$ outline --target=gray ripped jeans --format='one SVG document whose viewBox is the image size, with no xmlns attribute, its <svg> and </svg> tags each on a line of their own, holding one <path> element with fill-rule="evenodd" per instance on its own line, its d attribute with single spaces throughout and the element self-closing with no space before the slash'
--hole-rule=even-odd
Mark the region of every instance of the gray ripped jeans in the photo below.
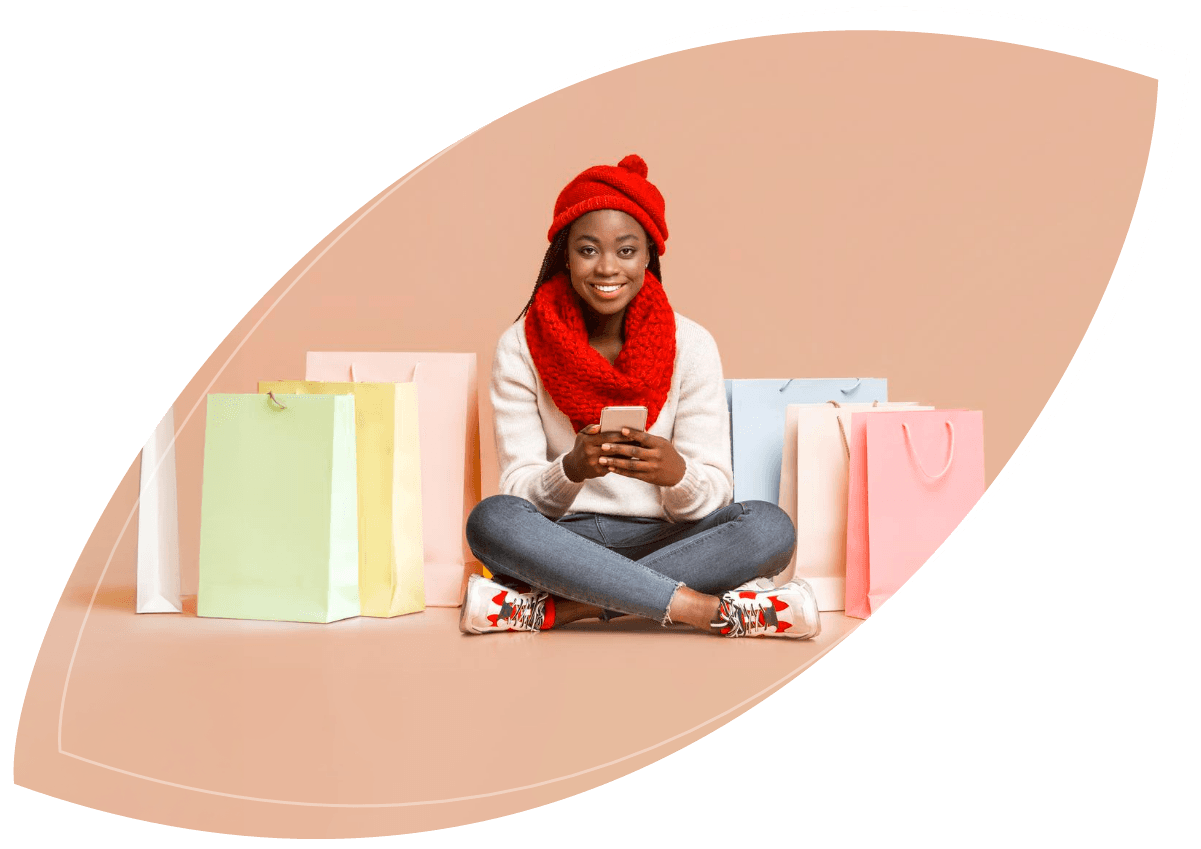
<svg viewBox="0 0 1201 849">
<path fill-rule="evenodd" d="M 661 519 L 582 513 L 568 514 L 555 521 L 542 515 L 527 499 L 499 494 L 480 501 L 467 520 L 466 535 L 471 550 L 495 575 L 513 578 L 560 597 L 598 606 L 608 612 L 632 614 L 662 622 L 675 591 L 681 584 L 704 594 L 719 594 L 755 578 L 776 576 L 788 565 L 796 544 L 795 526 L 779 506 L 761 501 L 734 502 L 695 522 L 672 523 Z"/>
</svg>

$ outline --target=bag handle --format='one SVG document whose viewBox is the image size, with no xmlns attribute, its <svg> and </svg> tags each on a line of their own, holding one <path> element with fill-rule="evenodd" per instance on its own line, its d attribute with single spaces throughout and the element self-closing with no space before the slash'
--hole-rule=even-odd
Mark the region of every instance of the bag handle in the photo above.
<svg viewBox="0 0 1201 849">
<path fill-rule="evenodd" d="M 274 396 L 274 393 L 269 391 L 267 394 L 270 400 L 280 407 L 282 409 L 287 409 L 287 407 Z"/>
<path fill-rule="evenodd" d="M 355 370 L 355 364 L 352 360 L 350 364 L 350 382 L 357 382 Z M 421 362 L 417 361 L 414 367 L 410 382 L 416 382 L 418 370 Z"/>
<path fill-rule="evenodd" d="M 848 395 L 855 391 L 862 382 L 862 378 L 858 378 L 855 384 L 848 388 L 838 390 L 844 395 Z M 782 393 L 794 379 L 790 378 L 777 390 Z"/>
<path fill-rule="evenodd" d="M 841 415 L 836 415 L 835 420 L 838 424 L 838 436 L 842 436 L 842 447 L 847 453 L 847 459 L 850 460 L 850 442 L 847 441 L 847 429 L 843 427 Z M 843 406 L 836 401 L 826 401 L 826 403 L 830 403 L 837 408 Z M 880 407 L 879 400 L 872 401 L 872 407 Z"/>
<path fill-rule="evenodd" d="M 850 458 L 849 443 L 845 432 L 845 428 L 841 417 L 836 415 L 836 422 L 837 422 L 841 438 L 848 461 Z M 839 402 L 832 400 L 825 402 L 832 405 L 837 409 L 842 406 Z"/>
<path fill-rule="evenodd" d="M 936 475 L 931 475 L 924 467 L 917 455 L 907 423 L 901 423 L 906 439 L 906 443 L 910 453 L 919 469 L 926 477 L 937 480 L 943 477 L 950 468 L 954 458 L 955 440 L 955 433 L 953 423 L 949 420 L 944 421 L 950 433 L 950 441 L 949 456 L 943 469 Z"/>
</svg>

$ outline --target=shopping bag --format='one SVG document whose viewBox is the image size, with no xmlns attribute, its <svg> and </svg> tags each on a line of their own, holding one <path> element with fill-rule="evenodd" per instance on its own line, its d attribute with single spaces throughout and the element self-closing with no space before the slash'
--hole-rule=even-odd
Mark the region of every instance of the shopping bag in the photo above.
<svg viewBox="0 0 1201 849">
<path fill-rule="evenodd" d="M 141 451 L 140 488 L 138 506 L 137 585 L 136 613 L 181 612 L 179 531 L 173 411 L 170 407 Z"/>
<path fill-rule="evenodd" d="M 347 395 L 274 395 L 213 394 L 208 396 L 203 467 L 199 564 L 198 616 L 228 618 L 328 622 L 360 614 L 354 397 Z"/>
<path fill-rule="evenodd" d="M 845 598 L 845 561 L 847 518 L 847 470 L 849 458 L 848 441 L 838 414 L 879 412 L 889 410 L 931 410 L 935 408 L 908 402 L 874 402 L 870 404 L 843 404 L 831 402 L 820 405 L 789 405 L 786 410 L 779 505 L 793 520 L 797 534 L 796 549 L 788 567 L 774 579 L 778 586 L 797 576 L 813 586 L 820 611 L 843 610 Z"/>
<path fill-rule="evenodd" d="M 844 379 L 737 379 L 729 381 L 732 424 L 734 491 L 734 501 L 760 500 L 778 504 L 786 406 L 791 404 L 822 403 L 832 400 L 842 403 L 887 401 L 887 380 L 875 378 Z"/>
<path fill-rule="evenodd" d="M 309 352 L 306 361 L 306 380 L 415 383 L 417 387 L 419 404 L 425 597 L 426 606 L 459 606 L 469 573 L 482 571 L 482 566 L 469 551 L 465 536 L 466 518 L 481 498 L 477 366 L 475 353 L 387 352 Z"/>
<path fill-rule="evenodd" d="M 359 595 L 362 616 L 390 617 L 424 610 L 424 590 L 420 494 L 421 488 L 417 389 L 413 383 L 358 383 L 303 381 L 260 381 L 258 389 L 261 394 L 347 394 L 355 396 L 355 419 L 359 553 Z"/>
<path fill-rule="evenodd" d="M 962 410 L 890 411 L 871 414 L 849 413 L 848 435 L 851 455 L 848 470 L 847 562 L 845 612 L 852 617 L 866 618 L 893 595 L 940 546 L 982 495 L 985 487 L 982 412 Z"/>
</svg>

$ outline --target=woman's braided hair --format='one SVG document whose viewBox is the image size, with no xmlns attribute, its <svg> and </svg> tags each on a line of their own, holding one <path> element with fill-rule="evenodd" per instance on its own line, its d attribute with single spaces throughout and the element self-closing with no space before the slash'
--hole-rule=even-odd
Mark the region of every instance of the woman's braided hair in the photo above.
<svg viewBox="0 0 1201 849">
<path fill-rule="evenodd" d="M 567 273 L 567 243 L 570 225 L 559 230 L 547 249 L 532 293 L 524 308 L 515 320 L 520 320 L 528 311 L 542 285 L 561 272 Z M 648 235 L 646 239 L 650 256 L 648 270 L 662 283 L 662 279 L 658 251 L 655 243 Z"/>
</svg>

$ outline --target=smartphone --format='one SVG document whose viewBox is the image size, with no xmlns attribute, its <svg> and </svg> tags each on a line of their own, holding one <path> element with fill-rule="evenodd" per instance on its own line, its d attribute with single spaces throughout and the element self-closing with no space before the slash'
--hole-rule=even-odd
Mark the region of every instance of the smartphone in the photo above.
<svg viewBox="0 0 1201 849">
<path fill-rule="evenodd" d="M 600 432 L 620 432 L 623 427 L 641 431 L 645 430 L 648 413 L 647 406 L 607 406 L 602 409 L 600 420 Z"/>
</svg>

